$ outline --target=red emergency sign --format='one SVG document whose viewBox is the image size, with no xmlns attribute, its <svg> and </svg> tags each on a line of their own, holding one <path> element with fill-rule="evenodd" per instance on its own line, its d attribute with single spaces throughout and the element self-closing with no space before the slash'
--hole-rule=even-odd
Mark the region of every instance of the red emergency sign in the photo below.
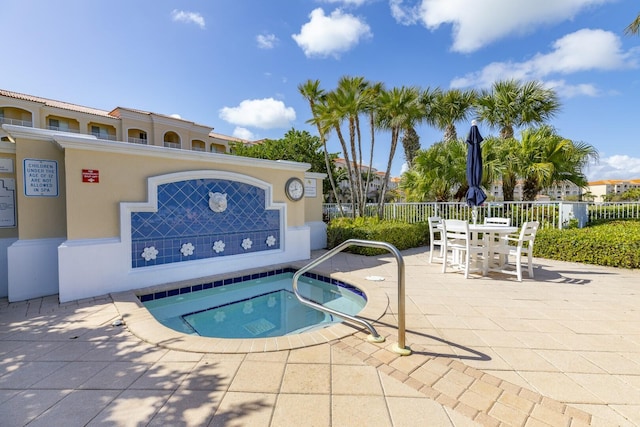
<svg viewBox="0 0 640 427">
<path fill-rule="evenodd" d="M 99 170 L 89 169 L 82 169 L 82 182 L 85 183 L 99 183 Z"/>
</svg>

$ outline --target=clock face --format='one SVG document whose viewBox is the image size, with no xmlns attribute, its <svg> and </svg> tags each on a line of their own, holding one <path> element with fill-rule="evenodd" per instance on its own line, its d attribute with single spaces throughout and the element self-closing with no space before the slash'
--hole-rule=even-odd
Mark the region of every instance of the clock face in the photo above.
<svg viewBox="0 0 640 427">
<path fill-rule="evenodd" d="M 287 197 L 295 202 L 303 198 L 304 192 L 304 186 L 301 180 L 297 178 L 291 178 L 287 181 L 285 189 Z"/>
</svg>

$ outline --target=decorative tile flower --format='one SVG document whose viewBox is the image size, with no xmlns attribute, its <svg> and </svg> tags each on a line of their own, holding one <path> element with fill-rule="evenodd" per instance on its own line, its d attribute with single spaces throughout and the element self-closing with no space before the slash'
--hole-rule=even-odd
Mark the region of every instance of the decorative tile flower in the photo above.
<svg viewBox="0 0 640 427">
<path fill-rule="evenodd" d="M 266 245 L 270 247 L 275 245 L 276 241 L 275 237 L 273 235 L 269 235 L 266 240 Z"/>
<path fill-rule="evenodd" d="M 225 248 L 225 243 L 221 240 L 217 240 L 219 241 L 215 241 L 213 246 L 212 249 L 217 253 L 223 252 Z"/>
<path fill-rule="evenodd" d="M 146 261 L 155 260 L 157 256 L 158 252 L 158 250 L 153 246 L 149 247 L 145 247 L 141 255 L 145 260 Z"/>
<path fill-rule="evenodd" d="M 226 316 L 225 312 L 221 310 L 219 311 L 217 311 L 214 316 L 214 320 L 218 323 L 222 322 L 225 320 Z"/>
<path fill-rule="evenodd" d="M 244 240 L 243 238 L 242 245 L 243 249 L 246 250 L 250 249 L 252 246 L 252 240 L 249 238 L 245 238 Z"/>
<path fill-rule="evenodd" d="M 181 250 L 180 250 L 183 255 L 184 256 L 188 256 L 193 255 L 195 247 L 194 247 L 192 243 L 186 243 L 181 246 Z"/>
</svg>

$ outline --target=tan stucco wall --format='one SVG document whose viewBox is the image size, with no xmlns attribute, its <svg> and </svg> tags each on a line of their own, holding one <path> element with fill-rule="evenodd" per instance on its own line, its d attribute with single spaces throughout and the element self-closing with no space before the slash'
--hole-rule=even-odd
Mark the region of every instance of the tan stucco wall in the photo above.
<svg viewBox="0 0 640 427">
<path fill-rule="evenodd" d="M 323 221 L 322 213 L 323 195 L 322 191 L 323 187 L 323 178 L 316 176 L 319 175 L 325 175 L 323 174 L 308 174 L 306 179 L 314 179 L 316 182 L 316 194 L 314 198 L 308 195 L 304 198 L 305 202 L 305 222 Z"/>
<path fill-rule="evenodd" d="M 16 191 L 18 211 L 18 235 L 21 240 L 50 238 L 66 236 L 65 167 L 64 152 L 49 141 L 43 140 L 21 138 L 16 140 Z M 58 197 L 43 197 L 25 196 L 25 190 L 23 178 L 24 159 L 53 160 L 57 162 L 58 174 Z"/>
<path fill-rule="evenodd" d="M 116 153 L 107 151 L 102 152 L 91 150 L 66 148 L 65 153 L 67 208 L 67 238 L 72 239 L 120 237 L 120 202 L 146 202 L 148 198 L 147 191 L 147 178 L 177 172 L 201 170 L 213 170 L 234 172 L 272 183 L 274 202 L 288 202 L 287 226 L 301 226 L 305 223 L 304 203 L 289 202 L 284 193 L 284 187 L 288 178 L 296 176 L 302 179 L 304 175 L 303 171 L 281 170 L 262 167 L 257 163 L 239 165 L 225 164 L 224 159 L 212 154 L 198 153 L 199 159 L 187 158 L 191 154 L 176 150 L 151 148 L 146 155 L 135 154 L 126 151 L 126 146 L 123 152 Z M 82 183 L 82 169 L 91 169 L 99 171 L 99 183 Z"/>
</svg>

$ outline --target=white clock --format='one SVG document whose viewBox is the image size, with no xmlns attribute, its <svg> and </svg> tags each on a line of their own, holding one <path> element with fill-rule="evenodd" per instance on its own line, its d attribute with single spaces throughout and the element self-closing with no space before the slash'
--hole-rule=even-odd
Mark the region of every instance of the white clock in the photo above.
<svg viewBox="0 0 640 427">
<path fill-rule="evenodd" d="M 302 199 L 304 195 L 304 185 L 302 181 L 298 178 L 293 177 L 289 179 L 286 183 L 285 188 L 285 192 L 288 198 L 293 201 L 298 201 Z"/>
</svg>

